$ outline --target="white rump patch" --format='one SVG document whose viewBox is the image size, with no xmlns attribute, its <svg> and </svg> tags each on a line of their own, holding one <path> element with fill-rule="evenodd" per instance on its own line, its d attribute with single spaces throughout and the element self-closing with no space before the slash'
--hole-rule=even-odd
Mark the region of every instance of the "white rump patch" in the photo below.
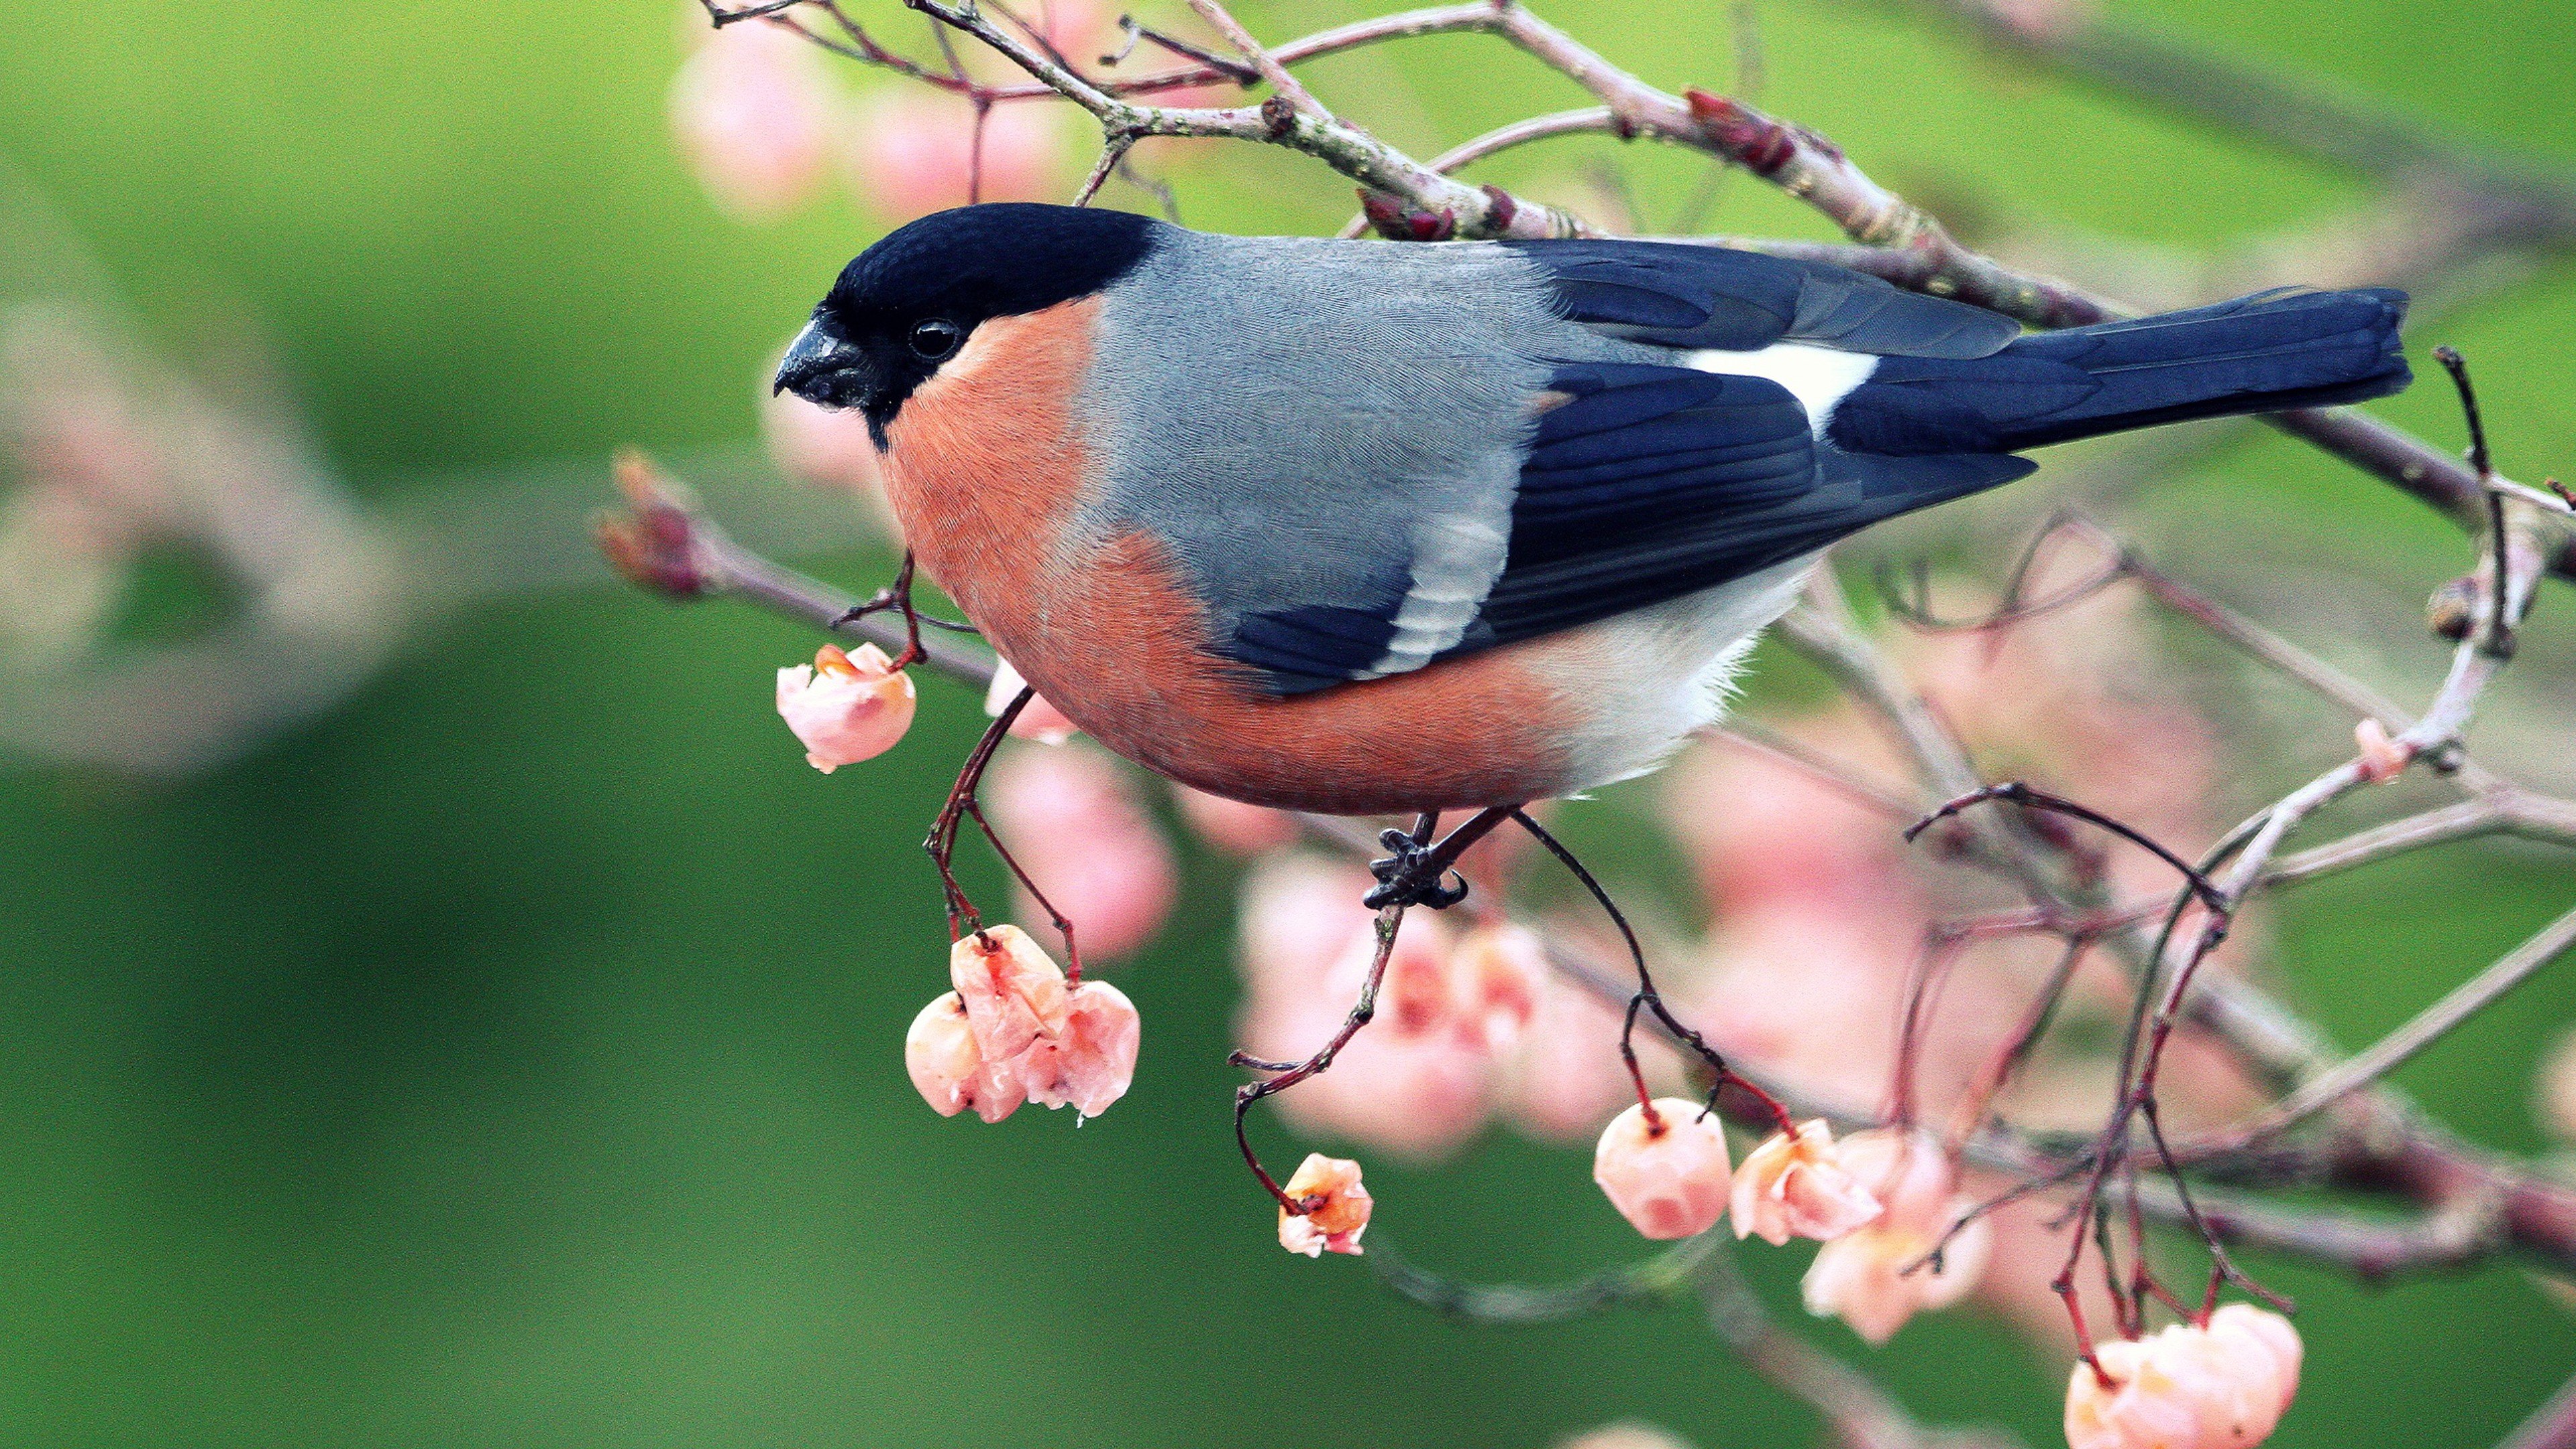
<svg viewBox="0 0 2576 1449">
<path fill-rule="evenodd" d="M 1753 351 L 1699 350 L 1685 355 L 1689 367 L 1709 372 L 1756 376 L 1779 383 L 1797 399 L 1809 417 L 1812 431 L 1821 437 L 1836 406 L 1874 372 L 1881 359 L 1875 355 L 1795 343 L 1781 343 Z"/>
</svg>

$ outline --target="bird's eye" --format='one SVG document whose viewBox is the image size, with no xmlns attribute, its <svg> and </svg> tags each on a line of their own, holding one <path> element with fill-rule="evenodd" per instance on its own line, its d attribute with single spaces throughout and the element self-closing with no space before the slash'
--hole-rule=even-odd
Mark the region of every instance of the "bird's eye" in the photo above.
<svg viewBox="0 0 2576 1449">
<path fill-rule="evenodd" d="M 955 352 L 963 340 L 963 331 L 954 323 L 944 319 L 932 318 L 917 323 L 911 331 L 909 345 L 916 355 L 926 360 L 937 361 L 947 357 Z"/>
</svg>

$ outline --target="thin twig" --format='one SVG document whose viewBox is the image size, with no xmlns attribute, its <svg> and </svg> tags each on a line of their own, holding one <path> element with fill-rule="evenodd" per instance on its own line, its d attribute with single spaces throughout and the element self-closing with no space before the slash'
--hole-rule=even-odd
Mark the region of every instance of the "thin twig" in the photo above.
<svg viewBox="0 0 2576 1449">
<path fill-rule="evenodd" d="M 1709 1256 L 1701 1274 L 1704 1307 L 1712 1330 L 1774 1386 L 1807 1403 L 1822 1417 L 1840 1449 L 1926 1449 L 1936 1438 L 1869 1376 L 1779 1327 L 1737 1271 L 1730 1246 L 1721 1245 Z M 2019 1441 L 1998 1429 L 1943 1432 L 1937 1440 L 1948 1449 L 2016 1449 Z"/>
<path fill-rule="evenodd" d="M 2302 1085 L 2296 1092 L 2247 1122 L 2210 1134 L 2192 1144 L 2195 1148 L 2240 1149 L 2329 1108 L 2350 1093 L 2371 1084 L 2427 1048 L 2576 945 L 2576 910 L 2570 910 L 2505 956 L 2497 960 L 2371 1046 Z"/>
<path fill-rule="evenodd" d="M 1234 1129 L 1239 1151 L 1246 1165 L 1284 1212 L 1302 1216 L 1316 1206 L 1311 1200 L 1291 1198 L 1264 1166 L 1249 1140 L 1246 1121 L 1251 1107 L 1264 1098 L 1286 1090 L 1330 1068 L 1338 1054 L 1374 1017 L 1377 999 L 1407 907 L 1392 904 L 1379 912 L 1375 924 L 1376 947 L 1361 990 L 1337 1032 L 1309 1057 L 1296 1063 L 1264 1062 L 1239 1052 L 1231 1057 L 1231 1063 L 1269 1074 L 1239 1087 L 1235 1095 Z"/>
<path fill-rule="evenodd" d="M 1564 1322 L 1620 1307 L 1662 1305 L 1686 1288 L 1712 1252 L 1723 1251 L 1722 1240 L 1714 1232 L 1685 1241 L 1645 1261 L 1603 1270 L 1558 1284 L 1479 1283 L 1449 1277 L 1415 1265 L 1381 1238 L 1372 1239 L 1365 1259 L 1389 1289 L 1410 1302 L 1474 1323 L 1503 1326 L 1524 1326 Z"/>
<path fill-rule="evenodd" d="M 1327 119 L 1331 113 L 1265 48 L 1248 32 L 1218 0 L 1189 0 L 1191 8 L 1228 40 L 1272 87 L 1274 91 L 1304 114 Z"/>
</svg>

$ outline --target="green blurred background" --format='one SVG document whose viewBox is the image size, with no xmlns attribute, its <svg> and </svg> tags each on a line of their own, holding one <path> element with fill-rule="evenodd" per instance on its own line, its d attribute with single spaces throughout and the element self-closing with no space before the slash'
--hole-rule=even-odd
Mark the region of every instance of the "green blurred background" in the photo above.
<svg viewBox="0 0 2576 1449">
<path fill-rule="evenodd" d="M 599 584 L 483 604 L 418 641 L 340 710 L 209 776 L 172 782 L 14 764 L 0 775 L 0 1432 L 24 1445 L 1209 1445 L 1277 1441 L 1519 1449 L 1621 1415 L 1656 1419 L 1707 1447 L 1809 1443 L 1813 1420 L 1740 1368 L 1683 1309 L 1522 1332 L 1462 1328 L 1393 1301 L 1357 1262 L 1288 1258 L 1227 1142 L 1230 872 L 1201 860 L 1164 942 L 1121 976 L 1150 1023 L 1134 1095 L 1077 1134 L 1067 1115 L 1028 1112 L 993 1130 L 923 1111 L 896 1046 L 944 963 L 933 882 L 914 842 L 980 720 L 973 699 L 935 682 L 901 753 L 824 780 L 802 765 L 766 706 L 767 672 L 812 642 L 735 606 L 672 608 Z M 373 500 L 639 445 L 681 452 L 750 438 L 763 363 L 873 224 L 836 199 L 768 229 L 721 220 L 673 159 L 663 101 L 678 54 L 676 6 L 548 1 L 119 8 L 82 0 L 0 13 L 0 147 L 98 253 L 156 345 L 185 360 L 255 328 L 333 463 Z M 2361 200 L 2363 183 L 2043 77 L 1872 7 L 1762 0 L 1763 102 L 1822 128 L 1895 183 L 2177 249 L 2248 239 Z M 2295 1265 L 2258 1265 L 2304 1302 L 2310 1383 L 2278 1444 L 2489 1443 L 2576 1367 L 2576 1324 L 2514 1266 L 2366 1289 Z M 2117 10 L 2416 117 L 2576 166 L 2576 18 L 2560 0 L 2158 0 Z M 2344 1042 L 2366 1041 L 2565 904 L 2566 858 L 2479 844 L 2307 892 L 2279 918 L 2291 990 Z M 1370 1169 L 1387 1238 L 1461 1272 L 1544 1279 L 1638 1251 L 1570 1153 L 1499 1137 L 1445 1170 Z M 2411 589 L 2458 570 L 2465 545 L 2446 524 L 2290 443 L 2255 438 L 2161 495 L 2293 520 Z M 2576 274 L 2557 266 L 2439 322 L 2477 361 L 2501 448 L 2524 475 L 2576 465 Z M 1422 153 L 1575 93 L 1492 43 L 1458 38 L 1319 67 L 1314 81 Z M 1926 1418 L 1993 1421 L 2052 1444 L 2063 1371 L 1991 1321 L 1946 1314 L 1870 1354 L 1833 1324 L 1818 1339 L 1870 1362 Z M 2400 1074 L 2466 1133 L 2517 1151 L 2543 1147 L 2526 1107 L 2532 1058 L 2576 1009 L 2576 979 L 2562 969 Z M 1727 6 L 1556 0 L 1544 13 L 1655 81 L 1730 83 L 1736 50 Z M 1205 152 L 1172 163 L 1194 225 L 1313 232 L 1348 212 L 1348 188 L 1288 157 Z M 1589 153 L 1627 165 L 1649 213 L 1670 214 L 1702 169 L 1598 144 L 1498 165 L 1494 178 L 1543 184 Z M 1740 177 L 1719 196 L 1716 229 L 1822 236 L 1814 220 Z M 2435 385 L 2380 406 L 2431 438 L 2458 437 L 2449 400 Z M 1269 36 L 1365 13 L 1339 1 L 1245 10 Z M 1766 1294 L 1792 1304 L 1796 1253 L 1752 1261 Z M 813 565 L 863 587 L 886 561 L 843 556 Z M 1573 828 L 1606 841 L 1620 800 Z"/>
</svg>

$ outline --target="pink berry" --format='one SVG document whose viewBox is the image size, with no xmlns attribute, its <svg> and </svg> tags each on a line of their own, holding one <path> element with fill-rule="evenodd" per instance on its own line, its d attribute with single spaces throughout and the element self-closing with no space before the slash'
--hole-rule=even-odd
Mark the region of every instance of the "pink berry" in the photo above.
<svg viewBox="0 0 2576 1449">
<path fill-rule="evenodd" d="M 791 31 L 770 24 L 739 24 L 708 35 L 675 75 L 669 102 L 670 118 L 682 157 L 720 208 L 742 219 L 760 221 L 783 215 L 810 199 L 822 181 L 842 122 L 842 101 L 819 49 Z"/>
<path fill-rule="evenodd" d="M 1300 1204 L 1302 1211 L 1279 1210 L 1279 1235 L 1282 1246 L 1292 1252 L 1318 1258 L 1325 1251 L 1355 1255 L 1364 1252 L 1359 1242 L 1374 1205 L 1362 1182 L 1358 1163 L 1311 1152 L 1282 1189 L 1288 1198 Z"/>
<path fill-rule="evenodd" d="M 1068 987 L 1060 967 L 1019 928 L 1003 923 L 965 934 L 952 947 L 951 982 L 961 998 L 979 1051 L 987 1061 L 1008 1061 L 1018 1057 L 1042 1034 L 1051 1034 L 1063 1028 L 1068 1010 Z"/>
<path fill-rule="evenodd" d="M 2297 1332 L 2283 1316 L 2243 1303 L 2220 1307 L 2205 1327 L 2180 1322 L 2142 1339 L 2101 1344 L 2095 1350 L 2102 1372 L 2080 1361 L 2071 1372 L 2064 1429 L 2071 1449 L 2249 1449 L 2267 1439 L 2295 1396 L 2304 1351 Z"/>
<path fill-rule="evenodd" d="M 1057 749 L 1008 748 L 996 761 L 987 785 L 986 806 L 1001 836 L 1042 895 L 1073 924 L 1075 941 L 1085 962 L 1108 961 L 1140 950 L 1160 930 L 1179 894 L 1178 868 L 1160 829 L 1134 793 L 1129 772 L 1103 751 L 1084 742 Z M 1013 912 L 1038 938 L 1057 945 L 1044 910 L 1023 890 Z"/>
<path fill-rule="evenodd" d="M 1658 1240 L 1692 1237 L 1711 1228 L 1726 1211 L 1730 1179 L 1729 1155 L 1721 1122 L 1698 1103 L 1674 1097 L 1630 1106 L 1605 1128 L 1596 1150 L 1594 1177 L 1614 1206 L 1645 1237 Z"/>
<path fill-rule="evenodd" d="M 915 689 L 907 673 L 891 669 L 892 661 L 873 644 L 865 644 L 853 655 L 827 644 L 818 652 L 815 665 L 780 669 L 777 676 L 776 706 L 782 718 L 807 749 L 807 761 L 826 775 L 839 767 L 867 760 L 893 747 L 907 731 L 916 711 Z"/>
<path fill-rule="evenodd" d="M 1140 1016 L 1132 1003 L 1115 985 L 1088 979 L 1068 992 L 1065 1024 L 1057 1032 L 1037 1038 L 1017 1064 L 1029 1100 L 1053 1109 L 1071 1104 L 1082 1118 L 1097 1117 L 1126 1093 L 1133 1079 L 1140 1041 Z"/>
<path fill-rule="evenodd" d="M 934 1110 L 947 1117 L 971 1109 L 986 1123 L 998 1122 L 1016 1110 L 1025 1096 L 1016 1073 L 986 1060 L 977 1045 L 960 995 L 952 991 L 934 1000 L 918 1014 L 906 1036 L 905 1064 L 915 1087 Z"/>
<path fill-rule="evenodd" d="M 1832 1240 L 1879 1217 L 1882 1205 L 1872 1191 L 1854 1178 L 1833 1141 L 1827 1123 L 1818 1118 L 1801 1125 L 1794 1134 L 1777 1131 L 1749 1153 L 1735 1179 L 1731 1209 L 1737 1237 L 1757 1234 L 1776 1246 L 1795 1236 Z"/>
</svg>

